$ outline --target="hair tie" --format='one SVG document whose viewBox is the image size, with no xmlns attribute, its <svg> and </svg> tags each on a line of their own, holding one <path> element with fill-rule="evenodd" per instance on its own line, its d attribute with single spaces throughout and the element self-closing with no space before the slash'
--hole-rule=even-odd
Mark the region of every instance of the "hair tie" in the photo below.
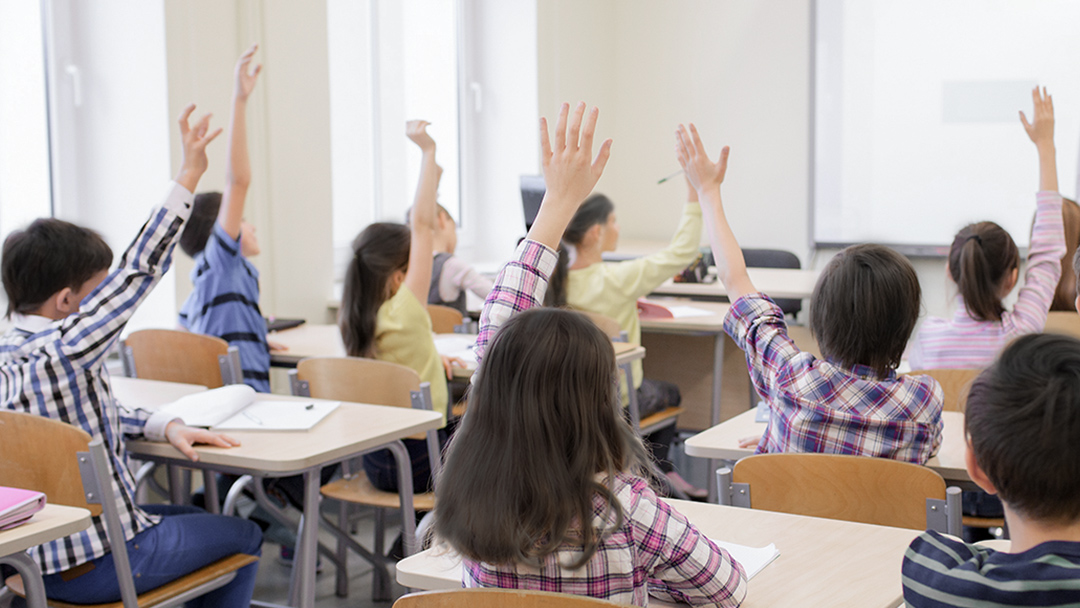
<svg viewBox="0 0 1080 608">
<path fill-rule="evenodd" d="M 974 240 L 981 246 L 983 243 L 981 236 L 977 235 L 978 234 L 975 234 L 968 236 L 965 241 L 965 243 L 970 240 Z"/>
</svg>

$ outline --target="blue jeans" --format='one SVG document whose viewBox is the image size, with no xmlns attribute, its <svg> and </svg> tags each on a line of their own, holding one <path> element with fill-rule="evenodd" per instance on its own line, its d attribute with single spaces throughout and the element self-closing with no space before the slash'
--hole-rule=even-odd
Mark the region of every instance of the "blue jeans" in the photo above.
<svg viewBox="0 0 1080 608">
<path fill-rule="evenodd" d="M 259 556 L 261 552 L 262 535 L 258 525 L 240 518 L 209 514 L 196 507 L 165 505 L 144 505 L 146 513 L 163 516 L 161 523 L 143 531 L 126 543 L 137 593 L 141 594 L 177 579 L 202 567 L 235 553 Z M 120 594 L 112 552 L 93 561 L 94 569 L 65 582 L 59 573 L 43 577 L 48 598 L 72 603 L 93 604 L 120 601 Z M 189 607 L 248 607 L 252 596 L 258 561 L 237 571 L 236 577 L 228 584 L 188 603 Z"/>
</svg>

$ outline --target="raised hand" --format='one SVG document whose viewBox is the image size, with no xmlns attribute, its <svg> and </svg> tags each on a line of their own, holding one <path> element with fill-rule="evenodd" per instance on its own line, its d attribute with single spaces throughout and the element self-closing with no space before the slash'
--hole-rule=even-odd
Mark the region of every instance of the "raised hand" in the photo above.
<svg viewBox="0 0 1080 608">
<path fill-rule="evenodd" d="M 686 179 L 700 195 L 705 192 L 718 191 L 725 177 L 730 148 L 726 146 L 722 148 L 718 162 L 713 163 L 709 158 L 694 124 L 690 123 L 688 132 L 684 125 L 680 125 L 676 131 L 676 156 L 685 173 Z"/>
<path fill-rule="evenodd" d="M 209 133 L 209 122 L 212 114 L 205 114 L 194 126 L 190 126 L 188 121 L 195 108 L 195 104 L 191 104 L 183 110 L 178 120 L 182 143 L 182 158 L 181 167 L 175 181 L 190 191 L 194 192 L 201 177 L 207 168 L 208 164 L 206 153 L 206 146 L 222 132 L 221 127 Z"/>
<path fill-rule="evenodd" d="M 1039 87 L 1035 87 L 1032 92 L 1034 111 L 1032 123 L 1029 123 L 1023 111 L 1019 112 L 1020 119 L 1031 141 L 1037 145 L 1053 145 L 1054 113 L 1052 97 L 1047 94 L 1045 86 L 1040 92 Z"/>
<path fill-rule="evenodd" d="M 422 152 L 427 153 L 436 151 L 436 144 L 432 137 L 426 132 L 426 128 L 430 125 L 430 122 L 423 120 L 409 120 L 406 126 L 406 134 L 409 139 L 418 145 Z"/>
<path fill-rule="evenodd" d="M 238 100 L 246 100 L 254 89 L 258 76 L 261 71 L 262 65 L 258 63 L 252 70 L 251 65 L 254 55 L 258 48 L 258 44 L 254 44 L 238 59 L 235 69 L 235 74 L 234 97 Z"/>
</svg>

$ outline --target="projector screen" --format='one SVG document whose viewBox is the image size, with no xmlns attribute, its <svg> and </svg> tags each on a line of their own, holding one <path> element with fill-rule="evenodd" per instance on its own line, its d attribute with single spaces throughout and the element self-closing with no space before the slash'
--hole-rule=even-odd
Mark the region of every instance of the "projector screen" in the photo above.
<svg viewBox="0 0 1080 608">
<path fill-rule="evenodd" d="M 814 31 L 813 162 L 812 212 L 815 247 L 832 247 L 867 241 L 890 244 L 909 254 L 944 255 L 956 232 L 967 223 L 991 219 L 1006 228 L 1022 248 L 1028 244 L 1038 182 L 1037 153 L 1018 119 L 1020 109 L 1032 119 L 1031 89 L 1037 84 L 1046 86 L 1054 100 L 1059 188 L 1067 198 L 1075 196 L 1080 120 L 1080 1 L 1066 0 L 817 0 Z"/>
</svg>

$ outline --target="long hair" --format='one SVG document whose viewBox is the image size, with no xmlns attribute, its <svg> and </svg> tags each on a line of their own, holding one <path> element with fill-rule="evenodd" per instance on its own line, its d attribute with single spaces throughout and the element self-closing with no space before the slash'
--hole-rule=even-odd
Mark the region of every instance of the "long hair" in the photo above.
<svg viewBox="0 0 1080 608">
<path fill-rule="evenodd" d="M 597 478 L 604 473 L 609 480 L 622 471 L 645 476 L 646 449 L 625 418 L 620 404 L 614 353 L 609 339 L 590 321 L 579 313 L 549 308 L 535 308 L 508 320 L 491 344 L 469 396 L 469 408 L 447 449 L 446 462 L 435 485 L 437 512 L 435 532 L 466 558 L 494 564 L 534 563 L 567 544 L 582 548 L 581 558 L 569 568 L 578 568 L 593 557 L 601 537 L 623 524 L 623 511 L 614 493 Z M 603 520 L 612 526 L 594 528 L 594 500 L 597 496 L 608 504 Z"/>
<path fill-rule="evenodd" d="M 949 272 L 963 298 L 965 307 L 972 318 L 983 321 L 1000 321 L 1005 309 L 1001 302 L 1000 291 L 1004 281 L 1010 272 L 1019 267 L 1019 254 L 1017 246 L 1010 235 L 996 223 L 987 221 L 967 225 L 957 234 L 951 246 L 948 261 Z"/>
<path fill-rule="evenodd" d="M 389 297 L 389 280 L 394 271 L 408 268 L 411 237 L 409 229 L 404 225 L 392 223 L 374 223 L 365 228 L 352 242 L 353 256 L 347 269 L 339 315 L 339 326 L 348 356 L 373 357 L 377 314 L 380 307 Z"/>
<path fill-rule="evenodd" d="M 587 199 L 577 211 L 564 232 L 559 249 L 559 258 L 557 266 L 549 280 L 549 286 L 545 296 L 544 306 L 565 307 L 567 303 L 567 282 L 570 263 L 568 251 L 566 245 L 576 247 L 580 246 L 588 230 L 596 225 L 606 223 L 614 208 L 613 204 L 604 194 L 595 194 Z"/>
</svg>

